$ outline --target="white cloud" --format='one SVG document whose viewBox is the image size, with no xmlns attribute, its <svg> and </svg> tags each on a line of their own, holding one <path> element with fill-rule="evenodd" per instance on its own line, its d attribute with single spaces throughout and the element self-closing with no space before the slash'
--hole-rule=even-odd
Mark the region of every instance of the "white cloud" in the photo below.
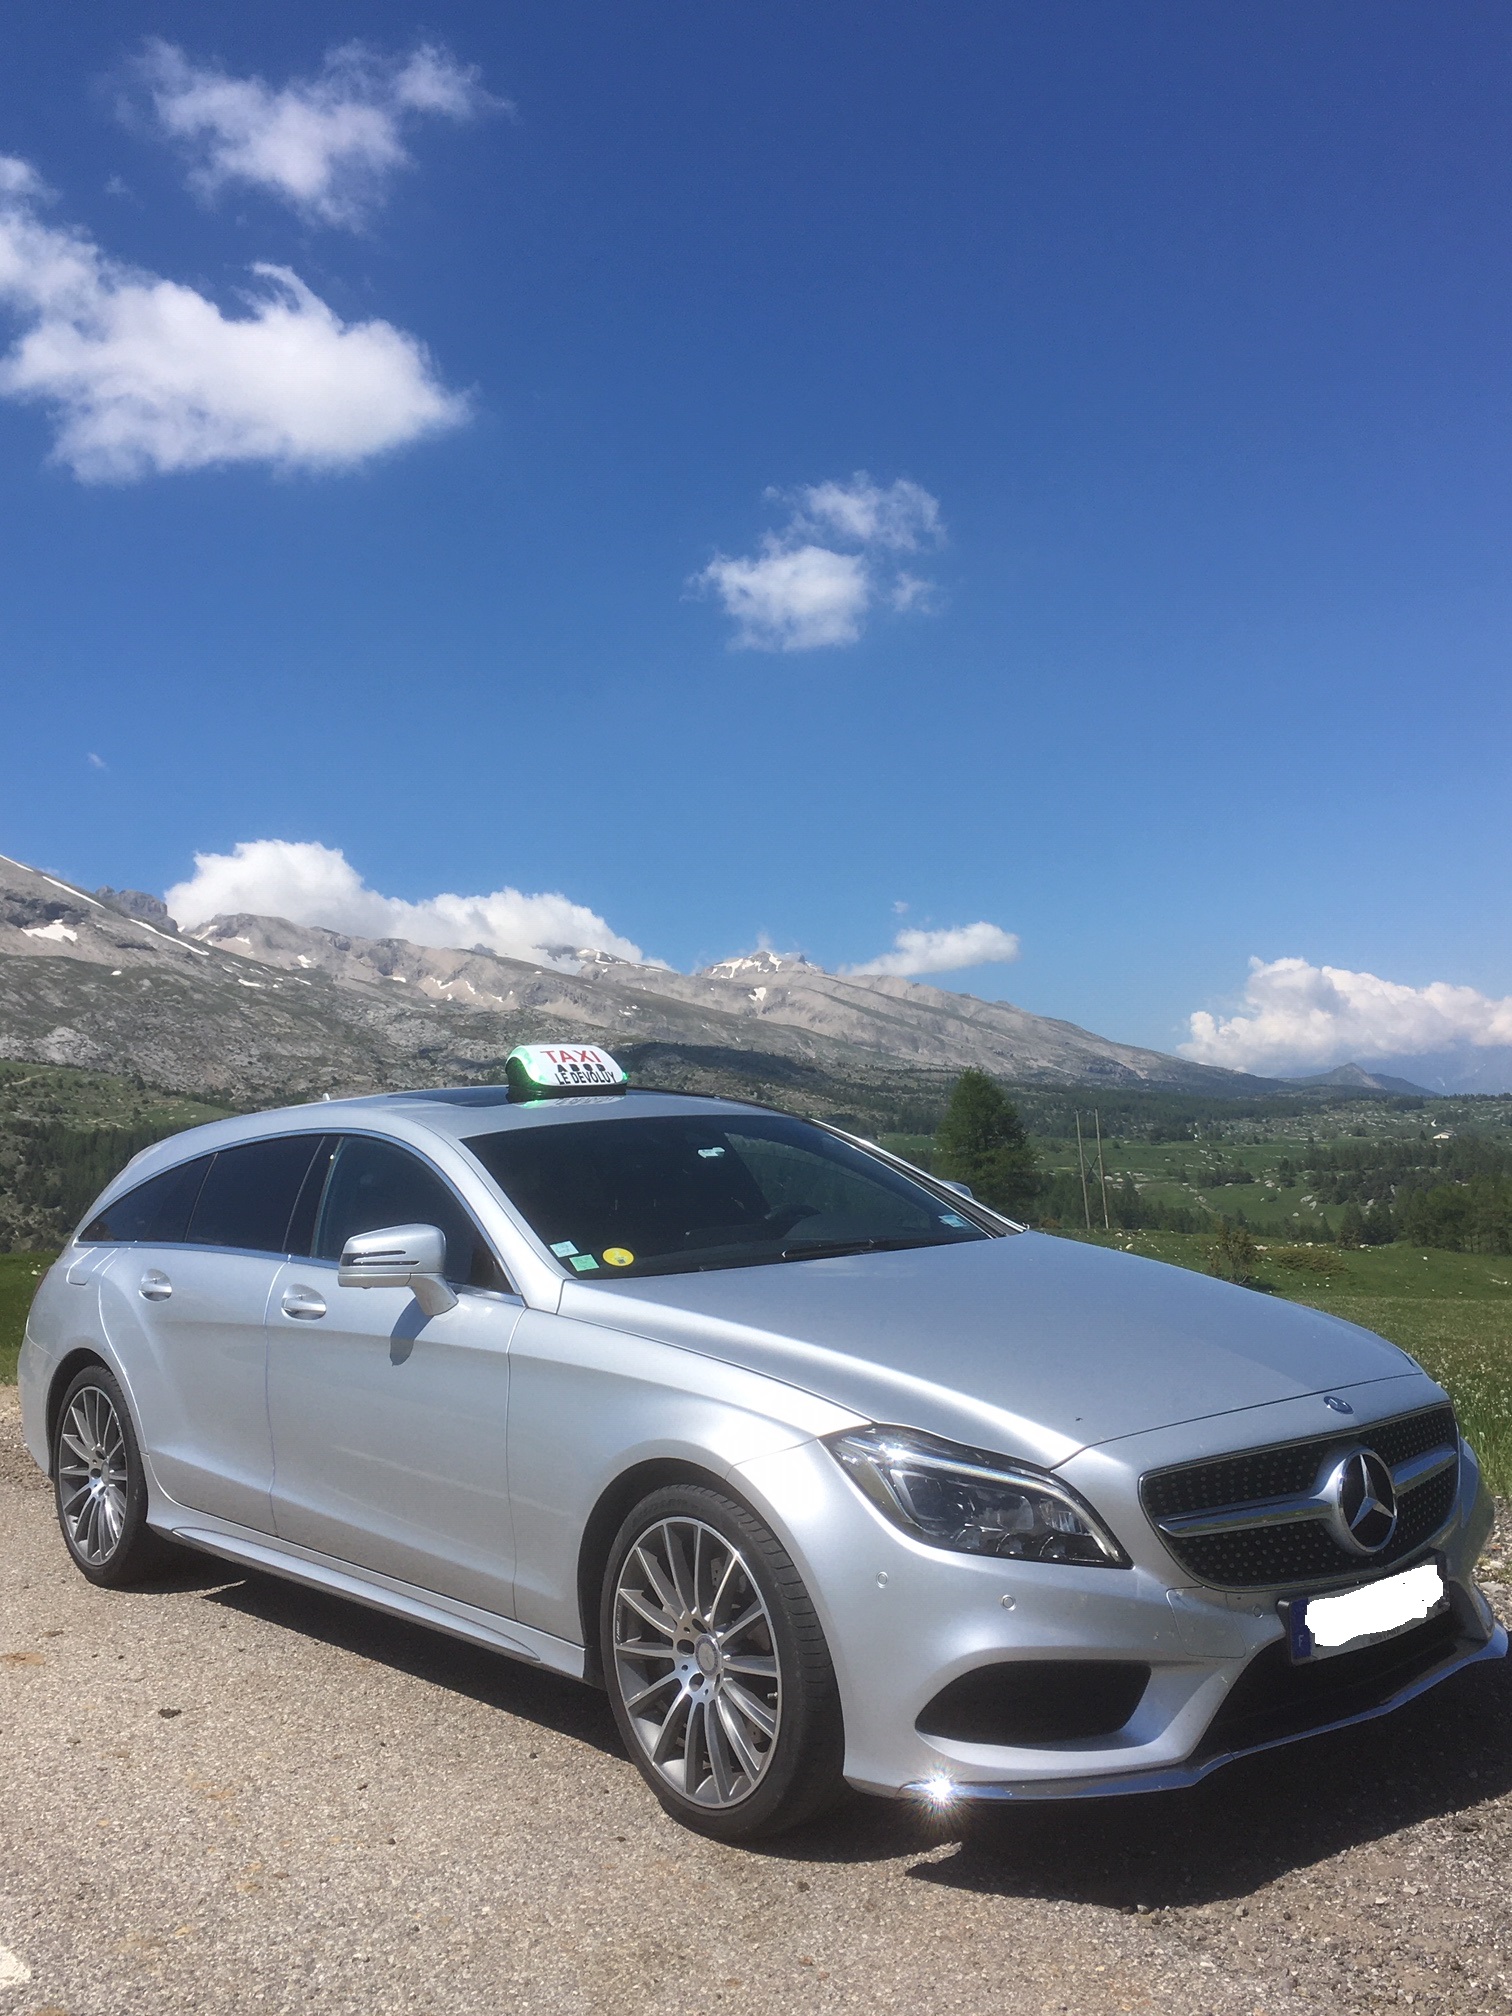
<svg viewBox="0 0 1512 2016">
<path fill-rule="evenodd" d="M 95 751 L 88 751 L 87 756 L 87 761 L 90 767 L 103 772 L 108 767 L 103 759 Z"/>
<path fill-rule="evenodd" d="M 320 74 L 273 88 L 260 77 L 235 77 L 212 64 L 195 65 L 176 45 L 154 38 L 137 66 L 146 83 L 158 130 L 183 146 L 191 158 L 191 185 L 208 198 L 230 181 L 262 188 L 316 221 L 357 227 L 381 199 L 392 176 L 411 162 L 402 138 L 405 125 L 426 114 L 464 121 L 501 104 L 482 89 L 477 69 L 459 64 L 443 47 L 425 44 L 406 57 L 387 57 L 356 41 L 328 52 Z"/>
<path fill-rule="evenodd" d="M 1018 937 L 993 924 L 983 921 L 966 926 L 934 930 L 911 928 L 900 930 L 895 937 L 893 950 L 867 962 L 843 969 L 847 974 L 909 977 L 929 973 L 948 972 L 990 963 L 1003 963 L 1018 959 L 1020 947 Z"/>
<path fill-rule="evenodd" d="M 58 418 L 54 456 L 84 481 L 116 481 L 210 465 L 254 461 L 290 468 L 337 470 L 461 422 L 467 402 L 438 383 L 423 345 L 384 320 L 346 325 L 286 267 L 255 266 L 260 285 L 241 315 L 229 316 L 199 291 L 111 261 L 85 234 L 42 219 L 44 189 L 26 162 L 0 156 L 0 305 L 24 322 L 23 334 L 0 361 L 0 395 L 47 405 Z"/>
<path fill-rule="evenodd" d="M 638 946 L 613 931 L 599 915 L 559 894 L 526 894 L 508 887 L 483 895 L 443 894 L 415 903 L 383 895 L 368 887 L 340 850 L 312 842 L 261 840 L 238 843 L 230 854 L 195 854 L 195 875 L 165 892 L 168 910 L 182 928 L 189 931 L 220 914 L 253 913 L 372 938 L 396 937 L 432 947 L 487 948 L 502 955 L 575 971 L 575 951 L 600 950 L 637 962 L 645 960 Z"/>
<path fill-rule="evenodd" d="M 860 635 L 873 590 L 863 560 L 810 544 L 790 549 L 769 534 L 759 558 L 717 557 L 698 579 L 716 592 L 737 625 L 736 643 L 741 647 L 794 651 L 854 642 Z"/>
<path fill-rule="evenodd" d="M 690 585 L 717 597 L 736 624 L 735 647 L 790 651 L 856 643 L 869 613 L 879 602 L 899 613 L 927 610 L 933 584 L 899 567 L 895 555 L 942 543 L 944 536 L 937 500 L 915 483 L 903 478 L 883 489 L 862 470 L 847 483 L 832 481 L 787 492 L 770 490 L 767 497 L 790 506 L 790 518 L 783 530 L 763 534 L 758 554 L 744 558 L 718 554 Z"/>
<path fill-rule="evenodd" d="M 1418 988 L 1347 969 L 1314 966 L 1302 958 L 1251 959 L 1242 1007 L 1228 1018 L 1201 1011 L 1190 1016 L 1191 1039 L 1181 1047 L 1185 1055 L 1202 1062 L 1252 1072 L 1325 1069 L 1342 1062 L 1384 1058 L 1404 1059 L 1466 1048 L 1479 1049 L 1512 1044 L 1512 997 L 1492 998 L 1470 987 L 1437 982 Z"/>
<path fill-rule="evenodd" d="M 789 496 L 796 508 L 795 522 L 806 530 L 825 531 L 847 543 L 913 552 L 926 544 L 941 544 L 945 535 L 936 498 L 909 479 L 899 479 L 885 489 L 860 470 L 848 484 L 831 481 L 798 489 Z M 784 494 L 775 491 L 767 493 L 774 498 Z"/>
</svg>

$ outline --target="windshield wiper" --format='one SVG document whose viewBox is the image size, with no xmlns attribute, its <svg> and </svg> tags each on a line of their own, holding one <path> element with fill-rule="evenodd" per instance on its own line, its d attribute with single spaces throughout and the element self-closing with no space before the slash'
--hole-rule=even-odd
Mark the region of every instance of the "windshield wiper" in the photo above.
<svg viewBox="0 0 1512 2016">
<path fill-rule="evenodd" d="M 842 1256 L 876 1251 L 899 1250 L 920 1246 L 953 1242 L 894 1235 L 857 1239 L 817 1239 L 789 1243 L 781 1249 L 780 1258 L 785 1261 Z"/>
</svg>

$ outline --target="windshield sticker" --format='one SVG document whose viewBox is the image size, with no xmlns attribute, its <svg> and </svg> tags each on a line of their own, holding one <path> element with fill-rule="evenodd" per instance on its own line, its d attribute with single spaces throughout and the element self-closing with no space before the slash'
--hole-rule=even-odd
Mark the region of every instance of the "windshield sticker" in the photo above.
<svg viewBox="0 0 1512 2016">
<path fill-rule="evenodd" d="M 574 1242 L 569 1239 L 552 1244 L 551 1250 L 557 1257 L 566 1258 L 576 1254 L 578 1250 Z"/>
<path fill-rule="evenodd" d="M 571 1264 L 577 1272 L 597 1271 L 598 1263 L 591 1255 L 575 1254 L 571 1256 Z"/>
<path fill-rule="evenodd" d="M 951 1212 L 939 1214 L 939 1222 L 953 1228 L 968 1228 L 968 1221 L 956 1213 Z"/>
<path fill-rule="evenodd" d="M 726 1152 L 724 1146 L 714 1146 L 712 1147 L 701 1147 L 696 1151 L 701 1159 L 709 1159 L 723 1156 Z"/>
<path fill-rule="evenodd" d="M 606 1264 L 615 1267 L 625 1267 L 633 1264 L 635 1256 L 630 1250 L 617 1246 L 604 1249 L 602 1258 Z"/>
</svg>

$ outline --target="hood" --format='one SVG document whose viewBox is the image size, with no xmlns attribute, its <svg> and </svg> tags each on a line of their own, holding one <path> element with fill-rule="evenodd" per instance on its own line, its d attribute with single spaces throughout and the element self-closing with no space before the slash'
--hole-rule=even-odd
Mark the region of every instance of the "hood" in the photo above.
<svg viewBox="0 0 1512 2016">
<path fill-rule="evenodd" d="M 1417 1370 L 1399 1348 L 1341 1319 L 1172 1266 L 1048 1235 L 1024 1233 L 983 1242 L 607 1283 L 566 1282 L 560 1313 L 678 1345 L 812 1391 L 869 1419 L 906 1425 L 1053 1465 L 1088 1445 L 1327 1391 L 1402 1377 Z"/>
</svg>

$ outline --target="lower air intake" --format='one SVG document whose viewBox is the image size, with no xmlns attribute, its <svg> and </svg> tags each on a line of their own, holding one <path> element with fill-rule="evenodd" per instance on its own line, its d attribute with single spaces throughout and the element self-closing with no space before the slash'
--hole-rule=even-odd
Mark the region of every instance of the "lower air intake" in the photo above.
<svg viewBox="0 0 1512 2016">
<path fill-rule="evenodd" d="M 960 1676 L 938 1693 L 918 1716 L 915 1726 L 922 1735 L 996 1746 L 1050 1745 L 1114 1734 L 1133 1716 L 1151 1676 L 1148 1664 L 1095 1660 L 1067 1661 L 1020 1661 L 991 1664 Z"/>
</svg>

